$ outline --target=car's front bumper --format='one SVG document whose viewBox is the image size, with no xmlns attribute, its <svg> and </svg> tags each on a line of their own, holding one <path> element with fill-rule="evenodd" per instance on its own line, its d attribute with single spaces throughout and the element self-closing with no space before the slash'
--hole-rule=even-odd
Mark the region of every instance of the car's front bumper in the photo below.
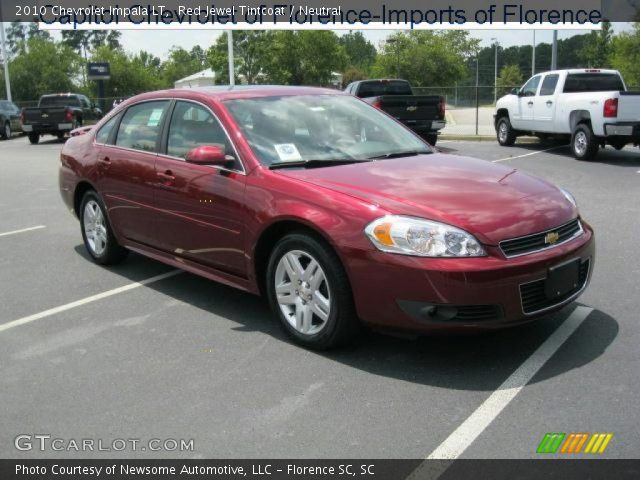
<svg viewBox="0 0 640 480">
<path fill-rule="evenodd" d="M 592 229 L 584 222 L 584 234 L 558 247 L 511 259 L 504 258 L 498 247 L 487 247 L 489 256 L 476 258 L 423 258 L 390 254 L 377 251 L 346 251 L 346 261 L 358 314 L 365 323 L 384 328 L 419 331 L 499 328 L 526 322 L 561 308 L 577 298 L 587 286 L 593 271 L 595 256 L 595 244 Z M 566 295 L 524 308 L 523 301 L 528 295 L 541 294 L 530 290 L 543 284 L 549 269 L 578 258 L 582 265 L 580 284 Z"/>
</svg>

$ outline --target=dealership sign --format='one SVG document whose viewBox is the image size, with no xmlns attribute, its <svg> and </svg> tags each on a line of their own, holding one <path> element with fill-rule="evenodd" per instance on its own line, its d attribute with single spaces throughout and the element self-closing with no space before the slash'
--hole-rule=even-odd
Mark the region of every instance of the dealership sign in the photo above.
<svg viewBox="0 0 640 480">
<path fill-rule="evenodd" d="M 87 63 L 87 80 L 108 80 L 110 77 L 110 67 L 109 63 Z"/>
</svg>

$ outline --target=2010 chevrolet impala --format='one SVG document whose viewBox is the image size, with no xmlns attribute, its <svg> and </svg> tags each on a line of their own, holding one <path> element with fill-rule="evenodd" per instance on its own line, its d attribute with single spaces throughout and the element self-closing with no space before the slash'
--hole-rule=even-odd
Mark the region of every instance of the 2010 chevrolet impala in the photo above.
<svg viewBox="0 0 640 480">
<path fill-rule="evenodd" d="M 506 166 L 438 152 L 392 118 L 352 96 L 331 90 L 302 87 L 226 87 L 153 92 L 137 96 L 123 103 L 97 125 L 76 131 L 61 152 L 60 187 L 63 199 L 79 219 L 85 246 L 97 264 L 111 264 L 122 260 L 130 249 L 168 264 L 253 293 L 265 294 L 284 328 L 295 341 L 312 348 L 330 348 L 351 338 L 361 323 L 386 329 L 407 330 L 494 328 L 523 323 L 564 306 L 576 298 L 588 284 L 594 260 L 594 231 L 581 217 L 571 194 L 544 181 Z"/>
</svg>

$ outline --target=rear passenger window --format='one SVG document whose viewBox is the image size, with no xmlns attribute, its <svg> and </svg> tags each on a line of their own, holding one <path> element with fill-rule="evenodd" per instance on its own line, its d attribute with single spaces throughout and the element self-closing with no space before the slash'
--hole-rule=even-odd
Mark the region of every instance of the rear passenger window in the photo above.
<svg viewBox="0 0 640 480">
<path fill-rule="evenodd" d="M 224 131 L 220 124 L 208 109 L 203 106 L 191 102 L 177 101 L 169 127 L 167 147 L 167 154 L 174 157 L 185 158 L 187 153 L 194 148 L 204 145 L 213 145 L 221 147 L 228 154 L 233 154 Z"/>
<path fill-rule="evenodd" d="M 160 135 L 162 123 L 170 101 L 151 101 L 132 106 L 125 113 L 119 127 L 116 142 L 116 146 L 155 153 L 156 143 Z"/>
<path fill-rule="evenodd" d="M 550 74 L 545 76 L 540 91 L 539 96 L 549 96 L 554 94 L 559 77 L 559 74 Z"/>
<path fill-rule="evenodd" d="M 111 133 L 116 122 L 120 115 L 116 115 L 105 123 L 100 129 L 97 133 L 95 141 L 99 144 L 107 144 Z"/>
</svg>

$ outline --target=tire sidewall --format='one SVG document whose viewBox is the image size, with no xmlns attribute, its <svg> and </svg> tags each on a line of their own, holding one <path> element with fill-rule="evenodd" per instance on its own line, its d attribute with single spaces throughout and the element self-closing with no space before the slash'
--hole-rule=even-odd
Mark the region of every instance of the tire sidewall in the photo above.
<svg viewBox="0 0 640 480">
<path fill-rule="evenodd" d="M 9 122 L 5 122 L 4 126 L 3 124 L 2 136 L 5 140 L 9 140 L 11 138 L 12 134 L 11 126 Z"/>
<path fill-rule="evenodd" d="M 593 134 L 590 127 L 585 124 L 579 124 L 574 130 L 571 140 L 571 149 L 573 154 L 576 159 L 583 160 L 591 159 L 595 155 L 593 143 L 594 141 Z M 577 135 L 581 132 L 584 133 L 586 137 L 588 143 L 584 153 L 580 154 L 576 149 L 575 143 Z"/>
<path fill-rule="evenodd" d="M 502 146 L 510 146 L 514 144 L 515 138 L 513 138 L 514 133 L 508 117 L 504 116 L 498 120 L 497 124 L 496 133 L 498 142 Z M 506 125 L 506 137 L 504 141 L 501 140 L 500 135 L 500 129 L 502 125 Z"/>
<path fill-rule="evenodd" d="M 102 200 L 98 194 L 94 191 L 90 190 L 84 194 L 80 207 L 79 216 L 82 236 L 85 247 L 89 254 L 96 263 L 104 263 L 109 258 L 111 251 L 115 246 L 115 239 L 107 216 L 106 209 Z M 87 203 L 92 200 L 96 201 L 101 211 L 104 218 L 107 232 L 107 244 L 101 255 L 97 255 L 89 246 L 85 230 L 84 220 L 85 208 Z"/>
<path fill-rule="evenodd" d="M 267 269 L 265 288 L 271 309 L 277 316 L 281 325 L 289 336 L 299 343 L 311 348 L 326 348 L 330 342 L 337 328 L 344 300 L 339 283 L 339 274 L 336 270 L 335 261 L 328 249 L 314 238 L 303 233 L 295 233 L 285 236 L 275 247 L 270 257 Z M 298 250 L 308 253 L 319 263 L 326 277 L 331 300 L 331 308 L 328 320 L 321 331 L 312 335 L 306 335 L 299 332 L 289 324 L 281 310 L 275 292 L 275 274 L 278 263 L 284 255 L 293 250 Z"/>
</svg>

